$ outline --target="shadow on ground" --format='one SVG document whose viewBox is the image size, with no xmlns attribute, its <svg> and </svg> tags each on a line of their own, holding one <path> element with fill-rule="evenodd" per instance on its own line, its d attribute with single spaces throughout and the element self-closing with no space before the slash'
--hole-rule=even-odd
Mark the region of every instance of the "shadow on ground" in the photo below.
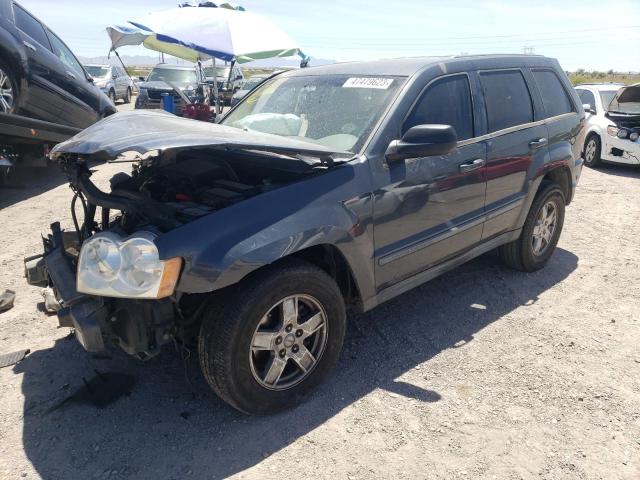
<svg viewBox="0 0 640 480">
<path fill-rule="evenodd" d="M 66 178 L 56 164 L 50 164 L 45 167 L 17 167 L 12 169 L 8 177 L 6 185 L 0 185 L 0 210 L 13 204 L 18 203 L 26 199 L 40 194 L 56 187 L 66 182 Z"/>
<path fill-rule="evenodd" d="M 224 478 L 253 466 L 316 428 L 348 406 L 377 389 L 383 389 L 424 402 L 448 401 L 440 393 L 430 390 L 428 378 L 415 385 L 398 379 L 401 375 L 447 349 L 465 347 L 478 331 L 520 307 L 536 301 L 538 296 L 566 278 L 577 266 L 578 258 L 567 250 L 558 249 L 546 268 L 531 275 L 505 269 L 491 254 L 479 258 L 368 313 L 350 318 L 345 347 L 336 371 L 306 402 L 294 409 L 268 417 L 247 417 L 233 410 L 210 393 L 193 358 L 187 364 L 193 387 L 186 381 L 184 366 L 178 355 L 168 351 L 144 364 L 116 352 L 110 360 L 91 358 L 72 337 L 58 340 L 53 348 L 33 353 L 13 369 L 23 374 L 24 414 L 24 448 L 30 461 L 43 478 L 170 478 Z M 94 369 L 127 373 L 138 377 L 131 393 L 104 409 L 73 403 L 46 414 L 49 409 L 82 384 L 82 378 L 94 377 Z M 487 309 L 476 308 L 479 303 Z"/>
<path fill-rule="evenodd" d="M 640 166 L 636 165 L 627 165 L 607 163 L 603 163 L 596 168 L 603 173 L 610 175 L 623 177 L 627 178 L 631 178 L 640 179 Z"/>
</svg>

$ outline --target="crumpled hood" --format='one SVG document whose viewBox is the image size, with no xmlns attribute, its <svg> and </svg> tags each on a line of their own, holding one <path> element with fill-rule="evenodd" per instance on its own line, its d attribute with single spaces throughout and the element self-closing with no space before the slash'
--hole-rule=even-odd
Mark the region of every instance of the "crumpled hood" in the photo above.
<svg viewBox="0 0 640 480">
<path fill-rule="evenodd" d="M 626 113 L 631 114 L 640 114 L 640 83 L 620 88 L 611 102 L 608 107 L 609 111 Z"/>
<path fill-rule="evenodd" d="M 150 151 L 196 147 L 214 147 L 226 149 L 246 149 L 287 154 L 303 154 L 312 156 L 325 157 L 333 153 L 353 155 L 312 143 L 259 132 L 247 131 L 236 128 L 178 117 L 163 111 L 153 110 L 138 110 L 114 114 L 94 124 L 68 140 L 57 145 L 53 148 L 50 155 L 54 160 L 67 153 L 91 156 L 100 160 L 111 160 L 126 152 L 134 151 L 142 155 Z"/>
</svg>

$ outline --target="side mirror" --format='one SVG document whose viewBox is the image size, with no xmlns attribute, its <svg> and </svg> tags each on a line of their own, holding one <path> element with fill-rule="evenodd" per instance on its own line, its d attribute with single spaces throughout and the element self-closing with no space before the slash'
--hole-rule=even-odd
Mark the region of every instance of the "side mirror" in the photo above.
<svg viewBox="0 0 640 480">
<path fill-rule="evenodd" d="M 455 149 L 457 142 L 457 135 L 454 128 L 450 125 L 430 124 L 425 125 L 419 125 L 412 127 L 403 135 L 401 139 L 392 141 L 386 151 L 385 156 L 389 161 L 396 161 L 411 158 L 445 155 Z"/>
<path fill-rule="evenodd" d="M 118 77 L 118 75 L 114 74 L 113 76 L 112 74 L 112 79 L 116 80 Z"/>
<path fill-rule="evenodd" d="M 138 80 L 143 82 L 145 81 L 145 77 L 141 76 L 140 77 L 139 75 Z"/>
<path fill-rule="evenodd" d="M 87 81 L 91 83 L 94 83 L 94 78 L 90 75 L 87 74 Z"/>
<path fill-rule="evenodd" d="M 242 75 L 237 75 L 236 78 L 236 80 L 241 80 L 243 79 Z"/>
<path fill-rule="evenodd" d="M 596 113 L 594 108 L 589 104 L 582 104 L 583 108 L 586 113 L 594 114 Z"/>
</svg>

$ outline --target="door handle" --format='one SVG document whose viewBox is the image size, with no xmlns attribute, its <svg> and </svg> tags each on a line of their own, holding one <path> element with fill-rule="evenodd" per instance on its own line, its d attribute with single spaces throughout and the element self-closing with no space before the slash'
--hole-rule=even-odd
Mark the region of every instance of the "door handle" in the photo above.
<svg viewBox="0 0 640 480">
<path fill-rule="evenodd" d="M 32 44 L 26 41 L 23 41 L 23 44 L 28 48 L 35 52 L 37 51 L 36 47 Z"/>
<path fill-rule="evenodd" d="M 67 76 L 69 76 L 71 78 L 76 79 L 76 75 L 73 73 L 69 71 L 66 71 Z"/>
<path fill-rule="evenodd" d="M 542 137 L 542 138 L 537 139 L 529 142 L 529 146 L 532 148 L 538 148 L 546 146 L 548 142 L 547 138 Z"/>
<path fill-rule="evenodd" d="M 459 168 L 461 172 L 467 172 L 481 168 L 486 165 L 486 161 L 483 159 L 476 159 L 471 162 L 459 165 Z"/>
</svg>

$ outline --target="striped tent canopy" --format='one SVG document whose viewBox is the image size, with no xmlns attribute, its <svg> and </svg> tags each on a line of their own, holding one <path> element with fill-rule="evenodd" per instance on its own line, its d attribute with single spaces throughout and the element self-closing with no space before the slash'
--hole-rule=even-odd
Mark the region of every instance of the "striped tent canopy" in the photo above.
<svg viewBox="0 0 640 480">
<path fill-rule="evenodd" d="M 147 48 L 190 61 L 205 60 L 214 58 L 242 63 L 260 59 L 298 55 L 304 59 L 305 57 L 295 41 L 270 21 L 258 15 L 235 8 L 230 4 L 223 4 L 216 8 L 205 6 L 172 9 L 151 13 L 145 17 L 122 25 L 113 25 L 106 28 L 114 50 L 125 45 L 143 45 Z"/>
</svg>

